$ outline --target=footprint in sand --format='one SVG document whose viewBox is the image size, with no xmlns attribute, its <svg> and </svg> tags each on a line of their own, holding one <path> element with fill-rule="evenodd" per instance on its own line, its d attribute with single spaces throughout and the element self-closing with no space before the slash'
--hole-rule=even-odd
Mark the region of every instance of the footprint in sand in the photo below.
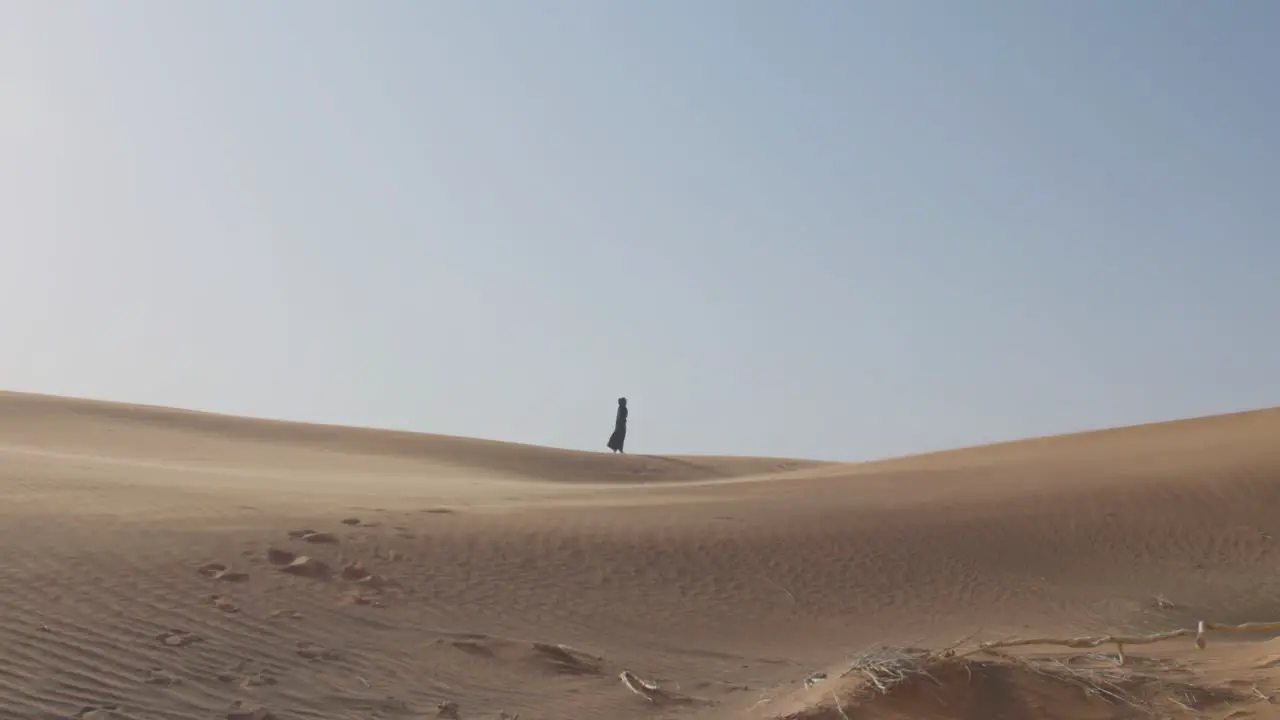
<svg viewBox="0 0 1280 720">
<path fill-rule="evenodd" d="M 225 717 L 228 720 L 278 720 L 278 717 L 265 708 L 259 707 L 251 707 L 244 705 L 241 701 L 237 701 L 227 713 Z"/>
<path fill-rule="evenodd" d="M 397 583 L 381 575 L 374 574 L 370 574 L 356 581 L 356 584 L 371 591 L 380 593 L 390 588 L 399 587 Z"/>
<path fill-rule="evenodd" d="M 66 720 L 123 720 L 128 717 L 122 713 L 119 705 L 103 705 L 101 706 L 85 706 L 74 715 L 68 716 Z"/>
<path fill-rule="evenodd" d="M 532 644 L 533 658 L 558 674 L 579 675 L 593 675 L 602 673 L 602 658 L 595 657 L 564 645 L 535 642 Z"/>
<path fill-rule="evenodd" d="M 386 607 L 385 603 L 375 596 L 363 594 L 359 591 L 349 591 L 342 596 L 341 605 L 353 605 L 368 606 L 381 609 Z"/>
<path fill-rule="evenodd" d="M 228 614 L 232 614 L 240 612 L 240 607 L 234 603 L 231 599 L 221 595 L 210 595 L 209 600 L 214 608 Z"/>
<path fill-rule="evenodd" d="M 295 652 L 298 656 L 311 661 L 324 660 L 337 660 L 340 656 L 338 652 L 307 641 L 300 641 Z"/>
<path fill-rule="evenodd" d="M 485 658 L 491 658 L 496 657 L 493 649 L 482 644 L 468 640 L 456 640 L 451 643 L 457 649 L 470 655 Z"/>
<path fill-rule="evenodd" d="M 300 612 L 292 610 L 283 609 L 277 610 L 269 614 L 269 619 L 276 620 L 280 619 L 301 620 L 304 616 Z"/>
<path fill-rule="evenodd" d="M 287 565 L 293 562 L 297 558 L 296 554 L 290 551 L 273 548 L 267 549 L 267 558 L 270 563 L 276 565 Z"/>
<path fill-rule="evenodd" d="M 602 674 L 605 663 L 603 659 L 565 645 L 537 642 L 526 644 L 497 639 L 483 635 L 466 634 L 447 641 L 456 649 L 469 655 L 482 658 L 505 658 L 531 664 L 543 670 L 559 675 L 574 675 L 585 676 Z"/>
<path fill-rule="evenodd" d="M 383 576 L 372 573 L 358 561 L 350 563 L 343 567 L 341 574 L 343 580 L 354 583 L 358 588 L 344 593 L 342 604 L 366 605 L 378 608 L 386 607 L 380 596 L 384 595 L 388 589 L 393 587 L 397 584 Z"/>
<path fill-rule="evenodd" d="M 246 582 L 249 578 L 249 574 L 242 572 L 234 571 L 224 564 L 223 563 L 208 563 L 198 568 L 197 572 L 204 577 L 225 582 Z"/>
<path fill-rule="evenodd" d="M 151 685 L 159 685 L 167 687 L 180 684 L 181 680 L 168 671 L 157 667 L 146 669 L 142 682 Z"/>
<path fill-rule="evenodd" d="M 246 675 L 240 682 L 240 686 L 246 688 L 277 685 L 278 681 L 268 670 L 262 670 L 255 673 Z"/>
<path fill-rule="evenodd" d="M 373 576 L 359 561 L 355 561 L 344 566 L 341 573 L 342 580 L 357 581 Z"/>
<path fill-rule="evenodd" d="M 254 672 L 247 672 L 241 667 L 230 671 L 220 673 L 215 677 L 222 683 L 234 683 L 243 688 L 250 688 L 277 685 L 278 681 L 270 671 L 265 669 Z"/>
<path fill-rule="evenodd" d="M 361 523 L 360 519 L 356 517 L 349 517 L 341 520 L 340 522 L 345 525 L 356 526 L 360 525 Z"/>
<path fill-rule="evenodd" d="M 327 563 L 307 556 L 296 556 L 290 563 L 279 568 L 281 572 L 292 575 L 316 579 L 328 578 L 331 574 L 331 569 Z"/>
<path fill-rule="evenodd" d="M 335 544 L 339 542 L 339 538 L 332 533 L 326 532 L 320 532 L 308 529 L 301 529 L 297 530 L 292 530 L 288 532 L 289 537 L 302 540 L 309 543 L 320 544 Z"/>
<path fill-rule="evenodd" d="M 186 647 L 198 642 L 202 642 L 202 638 L 190 632 L 181 630 L 170 630 L 159 634 L 154 638 L 168 647 Z"/>
</svg>

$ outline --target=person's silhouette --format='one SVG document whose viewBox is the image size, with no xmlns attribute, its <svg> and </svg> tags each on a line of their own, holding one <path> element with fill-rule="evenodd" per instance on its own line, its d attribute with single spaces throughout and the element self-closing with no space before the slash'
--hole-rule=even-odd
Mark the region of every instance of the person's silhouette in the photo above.
<svg viewBox="0 0 1280 720">
<path fill-rule="evenodd" d="M 607 443 L 608 448 L 617 453 L 623 453 L 627 429 L 628 410 L 626 397 L 618 399 L 618 406 L 615 424 L 615 428 Z"/>
</svg>

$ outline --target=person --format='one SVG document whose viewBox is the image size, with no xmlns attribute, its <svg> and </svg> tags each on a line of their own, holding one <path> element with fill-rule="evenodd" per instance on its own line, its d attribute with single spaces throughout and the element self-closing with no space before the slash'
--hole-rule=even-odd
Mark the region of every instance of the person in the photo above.
<svg viewBox="0 0 1280 720">
<path fill-rule="evenodd" d="M 618 406 L 615 424 L 615 428 L 607 443 L 608 448 L 617 453 L 623 453 L 627 428 L 628 409 L 627 404 L 627 399 L 624 397 L 618 399 Z"/>
</svg>

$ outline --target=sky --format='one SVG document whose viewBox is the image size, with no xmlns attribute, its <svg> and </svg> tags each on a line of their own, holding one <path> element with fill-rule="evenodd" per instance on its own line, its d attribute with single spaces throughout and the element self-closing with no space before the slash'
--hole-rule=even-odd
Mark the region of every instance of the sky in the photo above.
<svg viewBox="0 0 1280 720">
<path fill-rule="evenodd" d="M 1271 406 L 1280 402 L 1280 2 L 1179 0 L 679 1 L 243 0 L 4 0 L 0 15 L 0 388 L 602 450 L 619 395 L 630 398 L 629 450 L 860 460 L 1047 434 Z"/>
</svg>

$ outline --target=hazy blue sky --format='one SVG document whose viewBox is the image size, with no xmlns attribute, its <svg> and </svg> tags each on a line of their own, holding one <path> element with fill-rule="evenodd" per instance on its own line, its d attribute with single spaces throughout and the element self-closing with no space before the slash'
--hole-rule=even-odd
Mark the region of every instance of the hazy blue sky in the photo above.
<svg viewBox="0 0 1280 720">
<path fill-rule="evenodd" d="M 0 386 L 284 418 L 393 427 L 603 450 L 619 394 L 632 399 L 630 449 L 860 459 L 1040 434 L 1273 405 L 1280 401 L 1280 4 L 1266 0 L 992 1 L 725 0 L 349 1 L 6 0 L 0 7 Z"/>
</svg>

